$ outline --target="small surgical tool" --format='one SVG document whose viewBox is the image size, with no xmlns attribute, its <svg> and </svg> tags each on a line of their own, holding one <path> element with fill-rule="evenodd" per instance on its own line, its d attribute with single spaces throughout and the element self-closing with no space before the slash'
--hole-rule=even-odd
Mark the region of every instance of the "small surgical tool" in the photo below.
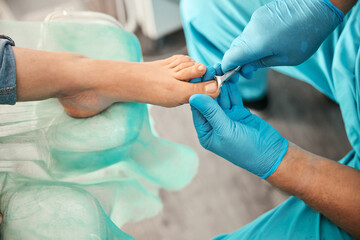
<svg viewBox="0 0 360 240">
<path fill-rule="evenodd" d="M 218 91 L 224 83 L 230 79 L 237 73 L 240 71 L 241 67 L 242 66 L 239 66 L 234 69 L 227 72 L 224 75 L 220 76 L 215 76 L 215 80 L 217 81 L 218 87 Z"/>
</svg>

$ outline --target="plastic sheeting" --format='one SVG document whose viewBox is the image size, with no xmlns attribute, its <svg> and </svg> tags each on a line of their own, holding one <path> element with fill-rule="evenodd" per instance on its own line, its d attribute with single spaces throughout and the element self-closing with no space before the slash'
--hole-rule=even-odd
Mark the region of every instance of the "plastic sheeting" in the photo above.
<svg viewBox="0 0 360 240">
<path fill-rule="evenodd" d="M 1 239 L 134 239 L 119 229 L 123 224 L 156 215 L 162 208 L 162 203 L 158 195 L 159 189 L 178 190 L 190 182 L 197 171 L 198 163 L 196 154 L 190 149 L 157 137 L 150 126 L 147 105 L 138 103 L 117 103 L 99 115 L 85 119 L 75 119 L 68 116 L 55 98 L 46 101 L 18 103 L 14 106 L 0 106 L 0 209 L 4 217 L 1 227 Z M 117 27 L 98 24 L 59 22 L 5 22 L 0 22 L 0 31 L 12 37 L 16 41 L 16 46 L 53 51 L 76 52 L 92 58 L 114 60 L 141 61 L 141 53 L 139 44 L 135 36 Z"/>
</svg>

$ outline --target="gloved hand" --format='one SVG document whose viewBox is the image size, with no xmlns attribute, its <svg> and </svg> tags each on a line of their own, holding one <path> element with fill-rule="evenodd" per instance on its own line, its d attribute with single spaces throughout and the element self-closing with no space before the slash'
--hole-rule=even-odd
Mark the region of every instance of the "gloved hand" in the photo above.
<svg viewBox="0 0 360 240">
<path fill-rule="evenodd" d="M 192 96 L 189 101 L 191 105 L 193 114 L 193 119 L 200 143 L 204 148 L 253 173 L 262 178 L 267 178 L 276 170 L 288 149 L 288 141 L 280 135 L 278 131 L 276 130 L 266 122 L 257 116 L 252 114 L 242 105 L 242 101 L 235 84 L 226 82 L 221 89 L 221 93 L 217 101 L 206 95 L 197 94 Z"/>
<path fill-rule="evenodd" d="M 230 48 L 225 54 L 222 61 L 222 71 L 226 72 L 240 65 L 244 66 L 240 72 L 245 78 L 251 78 L 253 72 L 259 68 L 275 66 L 293 66 L 302 63 L 314 54 L 321 44 L 326 38 L 343 20 L 344 14 L 329 2 L 329 0 L 275 0 L 255 10 L 249 22 L 246 26 L 242 34 L 233 41 Z"/>
</svg>

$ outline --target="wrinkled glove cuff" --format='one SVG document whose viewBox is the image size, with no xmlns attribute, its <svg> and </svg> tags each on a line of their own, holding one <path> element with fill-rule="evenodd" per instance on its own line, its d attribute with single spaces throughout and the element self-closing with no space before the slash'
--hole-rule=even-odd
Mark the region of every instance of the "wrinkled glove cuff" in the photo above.
<svg viewBox="0 0 360 240">
<path fill-rule="evenodd" d="M 284 145 L 286 146 L 283 148 L 281 153 L 280 154 L 278 158 L 274 164 L 267 173 L 262 176 L 259 176 L 263 179 L 265 179 L 274 173 L 277 169 L 282 161 L 284 157 L 287 152 L 289 145 L 289 143 L 286 139 Z"/>
</svg>

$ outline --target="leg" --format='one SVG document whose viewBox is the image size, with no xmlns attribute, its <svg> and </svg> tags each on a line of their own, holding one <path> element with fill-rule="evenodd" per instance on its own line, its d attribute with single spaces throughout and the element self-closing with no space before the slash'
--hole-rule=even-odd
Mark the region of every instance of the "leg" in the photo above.
<svg viewBox="0 0 360 240">
<path fill-rule="evenodd" d="M 228 0 L 212 0 L 208 1 L 204 0 L 199 0 L 195 1 L 189 0 L 181 0 L 181 12 L 184 30 L 189 51 L 189 55 L 197 61 L 206 65 L 211 65 L 220 62 L 226 50 L 230 47 L 231 43 L 242 31 L 250 19 L 253 12 L 259 7 L 270 1 L 264 0 L 250 1 L 242 0 L 238 1 Z M 256 72 L 251 80 L 239 77 L 240 92 L 244 100 L 256 100 L 265 96 L 266 92 L 266 86 L 267 70 L 263 69 Z"/>
</svg>

